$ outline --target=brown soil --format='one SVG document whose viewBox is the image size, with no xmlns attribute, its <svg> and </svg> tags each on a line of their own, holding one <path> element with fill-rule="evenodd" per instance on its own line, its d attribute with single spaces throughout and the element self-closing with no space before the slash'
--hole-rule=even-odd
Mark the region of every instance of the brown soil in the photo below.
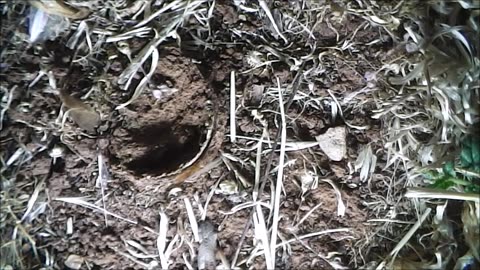
<svg viewBox="0 0 480 270">
<path fill-rule="evenodd" d="M 45 248 L 55 255 L 57 268 L 64 269 L 63 261 L 71 254 L 83 256 L 91 269 L 144 269 L 141 265 L 126 257 L 125 241 L 130 240 L 140 243 L 151 254 L 155 254 L 160 209 L 170 218 L 168 237 L 180 234 L 192 240 L 184 201 L 187 197 L 193 205 L 196 216 L 200 218 L 199 204 L 203 207 L 212 188 L 220 181 L 236 179 L 223 163 L 194 178 L 190 169 L 169 175 L 196 156 L 206 141 L 208 130 L 214 128 L 213 137 L 206 152 L 193 165 L 194 169 L 202 168 L 220 157 L 220 151 L 233 154 L 248 163 L 255 161 L 255 151 L 246 152 L 236 150 L 247 145 L 247 140 L 239 139 L 236 144 L 231 144 L 227 136 L 228 124 L 228 88 L 230 70 L 249 70 L 245 57 L 247 45 L 222 48 L 200 55 L 187 49 L 177 49 L 172 45 L 162 45 L 159 65 L 153 78 L 153 85 L 164 85 L 180 90 L 166 99 L 159 100 L 149 91 L 145 91 L 135 102 L 124 109 L 114 110 L 115 106 L 127 100 L 131 94 L 120 90 L 115 82 L 119 72 L 127 66 L 126 57 L 120 57 L 117 63 L 104 74 L 102 68 L 78 69 L 66 82 L 72 94 L 79 97 L 95 85 L 105 86 L 106 92 L 95 91 L 89 99 L 104 120 L 97 134 L 86 137 L 72 122 L 67 122 L 64 135 L 53 125 L 60 107 L 59 99 L 55 94 L 44 91 L 48 82 L 44 79 L 32 89 L 25 87 L 33 78 L 19 78 L 12 72 L 5 78 L 7 82 L 21 84 L 10 108 L 17 108 L 23 102 L 29 102 L 28 112 L 14 109 L 8 111 L 7 125 L 1 132 L 2 147 L 9 155 L 16 150 L 14 141 L 24 144 L 31 151 L 40 145 L 45 146 L 45 150 L 35 155 L 17 175 L 18 179 L 47 179 L 47 198 L 87 196 L 101 206 L 101 192 L 94 186 L 97 175 L 97 157 L 100 152 L 106 157 L 110 177 L 105 194 L 107 210 L 132 222 L 109 216 L 107 226 L 103 214 L 70 204 L 52 200 L 46 212 L 35 221 L 43 224 L 41 231 L 37 233 L 37 246 Z M 367 131 L 348 130 L 348 158 L 340 162 L 332 162 L 318 149 L 289 152 L 286 160 L 293 163 L 285 168 L 284 191 L 279 232 L 285 239 L 329 229 L 350 228 L 351 233 L 333 233 L 293 242 L 290 250 L 280 248 L 277 257 L 282 269 L 330 269 L 328 264 L 317 255 L 327 256 L 328 252 L 338 252 L 344 265 L 351 263 L 356 241 L 365 236 L 370 229 L 365 222 L 370 217 L 364 203 L 369 200 L 365 184 L 359 181 L 358 173 L 350 176 L 348 163 L 353 164 L 361 146 L 371 142 L 376 150 L 380 147 L 379 123 L 370 120 L 370 108 L 365 106 L 343 112 L 346 120 L 355 125 L 370 125 Z M 234 206 L 251 200 L 251 187 L 232 195 L 215 194 L 208 203 L 207 216 L 217 227 L 219 248 L 231 262 L 250 214 L 249 208 L 228 215 Z M 256 137 L 263 127 L 251 114 L 251 108 L 257 108 L 259 103 L 252 91 L 257 86 L 276 87 L 276 75 L 285 83 L 293 81 L 292 73 L 279 63 L 273 76 L 237 74 L 238 94 L 242 94 L 241 106 L 237 113 L 238 133 L 242 136 Z M 378 48 L 364 46 L 361 57 L 345 55 L 336 68 L 328 67 L 325 85 L 315 85 L 314 93 L 325 97 L 327 89 L 344 96 L 365 86 L 366 82 L 362 75 L 371 68 L 364 59 L 374 60 Z M 329 128 L 343 124 L 341 118 L 331 122 L 329 110 L 304 109 L 295 102 L 288 113 L 290 119 L 296 119 L 288 128 L 288 140 L 309 141 Z M 347 208 L 345 217 L 337 217 L 337 199 L 334 191 L 328 183 L 320 182 L 318 188 L 308 192 L 302 202 L 299 178 L 304 172 L 304 160 L 314 161 L 321 176 L 333 180 L 341 190 Z M 215 30 L 220 38 L 234 25 L 245 30 L 255 31 L 258 20 L 241 21 L 233 7 L 222 3 L 215 7 Z M 314 33 L 325 47 L 335 43 L 335 34 L 325 25 L 319 23 Z M 172 269 L 184 269 L 183 253 L 191 260 L 187 244 L 172 253 Z M 55 146 L 64 147 L 65 153 L 59 165 L 51 166 L 52 160 L 47 152 Z M 352 31 L 361 23 L 350 17 L 350 20 L 337 30 L 342 37 Z M 359 30 L 356 40 L 366 43 L 379 36 L 371 31 Z M 39 65 L 26 56 L 15 65 L 36 70 Z M 292 226 L 317 204 L 322 204 L 300 226 Z M 250 225 L 243 248 L 253 247 L 253 230 Z M 271 139 L 276 132 L 274 116 L 267 115 Z M 260 256 L 253 262 L 253 269 L 265 269 L 264 257 Z M 254 167 L 243 167 L 242 171 L 247 178 L 253 181 Z M 264 101 L 262 110 L 277 110 L 275 102 Z M 69 218 L 73 219 L 73 234 L 66 235 L 66 223 Z M 42 126 L 49 131 L 48 138 L 35 129 L 34 125 Z M 65 64 L 58 63 L 56 73 L 65 75 Z M 263 201 L 270 197 L 270 184 L 267 183 Z M 49 44 L 57 49 L 65 45 L 60 40 Z M 382 153 L 378 152 L 378 167 L 383 166 Z M 241 252 L 238 262 L 251 255 Z M 96 78 L 104 75 L 110 86 Z M 171 194 L 173 187 L 178 187 L 182 190 Z M 29 186 L 24 192 L 31 194 L 33 187 Z M 383 190 L 373 188 L 373 192 L 383 193 Z M 273 172 L 269 178 L 276 179 Z"/>
</svg>

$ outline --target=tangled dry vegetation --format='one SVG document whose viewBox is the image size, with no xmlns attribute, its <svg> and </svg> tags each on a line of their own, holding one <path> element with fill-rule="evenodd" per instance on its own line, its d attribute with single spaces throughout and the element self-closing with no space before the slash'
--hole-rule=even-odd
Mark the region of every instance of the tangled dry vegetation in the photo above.
<svg viewBox="0 0 480 270">
<path fill-rule="evenodd" d="M 1 160 L 0 269 L 275 269 L 476 269 L 480 262 L 480 142 L 479 133 L 480 90 L 479 2 L 475 0 L 395 1 L 354 0 L 287 1 L 151 0 L 57 0 L 5 1 L 1 2 Z"/>
</svg>

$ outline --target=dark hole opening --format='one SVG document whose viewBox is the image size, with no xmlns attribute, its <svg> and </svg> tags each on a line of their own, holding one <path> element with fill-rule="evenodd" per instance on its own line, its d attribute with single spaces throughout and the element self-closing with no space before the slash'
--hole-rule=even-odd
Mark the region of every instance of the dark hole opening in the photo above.
<svg viewBox="0 0 480 270">
<path fill-rule="evenodd" d="M 138 174 L 149 174 L 158 175 L 175 171 L 183 164 L 189 161 L 199 152 L 201 143 L 204 139 L 200 128 L 196 126 L 184 125 L 176 126 L 170 123 L 160 123 L 155 125 L 149 126 L 133 132 L 132 137 L 132 143 L 145 147 L 146 149 L 145 153 L 127 164 L 127 168 Z"/>
</svg>

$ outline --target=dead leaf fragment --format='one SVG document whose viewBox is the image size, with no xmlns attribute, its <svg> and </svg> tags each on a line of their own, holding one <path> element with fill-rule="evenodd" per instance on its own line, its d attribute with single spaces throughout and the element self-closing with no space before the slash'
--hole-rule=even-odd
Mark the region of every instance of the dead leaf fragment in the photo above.
<svg viewBox="0 0 480 270">
<path fill-rule="evenodd" d="M 96 127 L 100 124 L 100 117 L 96 112 L 82 109 L 72 109 L 69 113 L 69 115 L 76 124 L 81 128 L 87 131 L 92 132 L 94 131 Z"/>
<path fill-rule="evenodd" d="M 335 128 L 330 128 L 323 134 L 315 137 L 321 149 L 327 156 L 330 160 L 337 161 L 341 161 L 345 157 L 346 153 L 346 127 L 333 127 Z"/>
<path fill-rule="evenodd" d="M 69 109 L 68 114 L 75 123 L 81 128 L 87 131 L 92 132 L 99 126 L 101 119 L 99 114 L 92 108 L 87 104 L 80 100 L 68 94 L 64 90 L 60 90 L 60 97 L 64 105 Z"/>
<path fill-rule="evenodd" d="M 29 0 L 29 4 L 38 9 L 46 13 L 50 14 L 57 15 L 72 19 L 81 19 L 87 17 L 90 12 L 89 10 L 84 8 L 80 9 L 75 8 L 67 5 L 61 0 L 57 0 L 53 1 L 50 0 L 46 1 L 39 1 Z"/>
<path fill-rule="evenodd" d="M 81 256 L 73 254 L 70 254 L 65 262 L 65 267 L 66 265 L 69 269 L 73 269 L 76 270 L 81 269 L 81 267 L 84 261 L 84 258 Z"/>
</svg>

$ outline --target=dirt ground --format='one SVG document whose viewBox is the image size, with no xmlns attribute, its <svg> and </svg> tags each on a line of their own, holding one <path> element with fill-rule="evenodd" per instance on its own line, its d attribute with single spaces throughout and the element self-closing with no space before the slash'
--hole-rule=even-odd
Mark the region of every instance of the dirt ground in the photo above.
<svg viewBox="0 0 480 270">
<path fill-rule="evenodd" d="M 190 200 L 197 218 L 202 215 L 201 209 L 209 199 L 206 216 L 214 225 L 218 233 L 218 248 L 230 262 L 241 242 L 242 233 L 250 217 L 251 207 L 240 209 L 233 208 L 251 201 L 256 157 L 252 138 L 258 138 L 263 129 L 262 123 L 251 112 L 257 109 L 265 118 L 270 138 L 274 140 L 278 125 L 278 104 L 265 92 L 277 86 L 277 79 L 286 86 L 294 80 L 295 74 L 283 63 L 274 63 L 271 69 L 246 73 L 251 67 L 246 56 L 259 46 L 231 36 L 230 28 L 255 33 L 263 32 L 263 21 L 252 15 L 241 17 L 234 5 L 228 1 L 219 1 L 213 10 L 212 30 L 219 45 L 209 49 L 193 48 L 188 33 L 179 31 L 183 44 L 166 43 L 159 46 L 160 58 L 150 85 L 158 88 L 144 91 L 132 104 L 116 111 L 116 106 L 128 100 L 132 93 L 120 89 L 115 79 L 128 65 L 128 58 L 121 54 L 107 65 L 112 47 L 95 54 L 97 66 L 83 66 L 74 62 L 72 74 L 68 74 L 68 62 L 73 52 L 65 46 L 66 38 L 47 41 L 42 49 L 35 47 L 26 48 L 2 75 L 3 85 L 17 85 L 1 131 L 1 146 L 4 157 L 9 156 L 21 145 L 33 154 L 16 174 L 16 182 L 28 181 L 19 193 L 31 194 L 39 182 L 45 179 L 45 187 L 40 196 L 49 206 L 28 226 L 35 231 L 35 242 L 38 250 L 47 250 L 54 259 L 56 269 L 65 269 L 64 262 L 72 254 L 84 257 L 83 269 L 143 269 L 152 259 L 147 256 L 134 259 L 126 249 L 132 241 L 140 244 L 148 254 L 156 254 L 160 210 L 169 217 L 168 240 L 180 234 L 186 243 L 173 251 L 171 269 L 185 269 L 185 260 L 194 261 L 192 257 L 199 243 L 194 243 L 184 200 Z M 347 127 L 347 156 L 341 161 L 332 161 L 317 147 L 287 152 L 280 211 L 279 234 L 282 241 L 329 229 L 349 228 L 345 231 L 329 233 L 295 241 L 276 250 L 279 269 L 333 269 L 332 261 L 351 269 L 373 261 L 375 252 L 383 248 L 390 250 L 395 243 L 386 239 L 381 247 L 364 243 L 376 227 L 367 220 L 389 211 L 387 201 L 378 208 L 373 207 L 380 196 L 386 197 L 390 174 L 381 170 L 386 164 L 386 154 L 382 149 L 380 121 L 372 119 L 373 103 L 356 100 L 357 106 L 344 106 L 343 118 L 332 119 L 331 105 L 319 102 L 317 108 L 294 101 L 288 111 L 287 140 L 309 142 L 332 127 L 345 126 L 345 121 L 354 126 L 369 126 L 365 131 Z M 340 101 L 369 84 L 364 74 L 373 71 L 391 48 L 391 41 L 379 31 L 359 27 L 364 21 L 348 15 L 342 23 L 334 25 L 340 40 L 358 29 L 353 41 L 359 43 L 356 54 L 336 53 L 330 47 L 338 43 L 336 33 L 325 23 L 319 23 L 313 31 L 317 44 L 328 55 L 316 60 L 330 63 L 320 75 L 323 82 L 301 83 L 300 89 L 311 89 L 310 95 L 321 99 L 329 96 L 328 91 L 334 93 Z M 42 61 L 48 61 L 58 84 L 63 83 L 72 96 L 81 97 L 89 93 L 87 101 L 101 115 L 102 123 L 93 133 L 84 132 L 69 119 L 61 130 L 57 116 L 61 106 L 58 96 L 49 89 L 46 75 L 32 87 L 28 87 L 42 66 Z M 377 157 L 376 171 L 369 182 L 362 182 L 358 172 L 353 172 L 351 167 L 363 146 L 371 145 Z M 236 265 L 242 269 L 266 269 L 264 256 L 256 256 L 253 261 L 246 262 L 255 246 L 253 226 L 249 226 Z M 341 197 L 346 207 L 345 216 L 337 216 L 337 195 L 331 185 L 324 181 L 302 195 L 301 177 L 309 170 L 315 169 L 320 179 L 330 179 L 341 191 Z M 236 71 L 237 93 L 237 142 L 231 143 L 229 135 L 229 107 L 230 73 Z M 117 215 L 106 219 L 102 212 L 59 200 L 73 197 L 88 197 L 89 201 Z M 110 176 L 103 193 L 96 185 L 99 155 L 103 157 Z M 229 169 L 221 159 L 221 155 L 237 157 L 232 162 L 249 184 L 242 184 L 235 172 Z M 276 171 L 271 172 L 260 200 L 268 202 L 273 193 L 270 188 L 276 177 Z M 147 43 L 146 39 L 128 40 L 134 55 Z M 159 97 L 159 85 L 178 91 Z M 222 184 L 235 183 L 236 190 L 230 192 L 219 189 Z M 53 162 L 51 149 L 62 149 L 63 155 Z M 262 157 L 262 173 L 270 156 L 266 152 Z M 47 253 L 41 252 L 37 257 L 44 262 Z M 299 220 L 317 206 L 306 219 L 299 224 Z M 70 234 L 66 228 L 69 221 L 74 227 Z M 274 156 L 272 169 L 278 164 L 278 155 Z M 377 38 L 383 42 L 365 46 Z M 40 264 L 33 258 L 35 270 Z"/>
</svg>

